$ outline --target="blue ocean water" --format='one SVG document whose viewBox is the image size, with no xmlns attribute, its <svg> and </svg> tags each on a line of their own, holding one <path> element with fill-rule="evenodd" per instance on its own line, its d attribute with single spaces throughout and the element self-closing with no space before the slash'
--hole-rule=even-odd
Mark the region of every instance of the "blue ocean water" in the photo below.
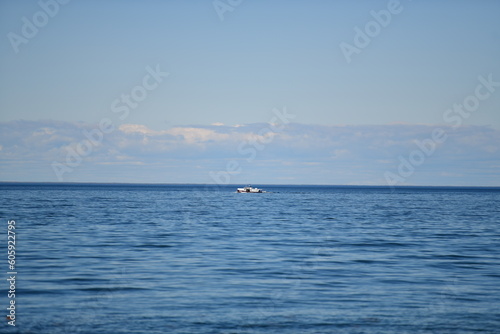
<svg viewBox="0 0 500 334">
<path fill-rule="evenodd" d="M 2 232 L 7 236 L 7 220 L 16 220 L 16 327 L 1 324 L 0 333 L 362 333 L 500 333 L 500 188 L 411 188 L 307 186 L 258 186 L 269 192 L 261 194 L 236 194 L 234 186 L 207 187 L 200 185 L 93 185 L 1 184 L 0 189 Z M 6 316 L 8 284 L 4 281 L 0 301 Z M 7 242 L 4 236 L 1 246 L 5 259 L 1 267 L 7 278 Z"/>
</svg>

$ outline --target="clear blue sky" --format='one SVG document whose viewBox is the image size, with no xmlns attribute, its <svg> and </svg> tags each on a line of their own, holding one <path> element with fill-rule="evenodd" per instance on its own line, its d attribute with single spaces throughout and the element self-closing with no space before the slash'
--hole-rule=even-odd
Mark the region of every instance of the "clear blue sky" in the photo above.
<svg viewBox="0 0 500 334">
<path fill-rule="evenodd" d="M 391 20 L 348 64 L 339 45 L 344 42 L 354 45 L 355 27 L 363 28 L 374 19 L 369 12 L 387 9 L 389 1 L 243 1 L 220 18 L 211 1 L 90 1 L 74 0 L 59 6 L 58 12 L 27 43 L 18 45 L 19 52 L 15 53 L 7 34 L 14 33 L 22 36 L 23 16 L 31 20 L 41 8 L 37 1 L 4 1 L 0 3 L 0 122 L 6 123 L 18 120 L 39 122 L 44 121 L 95 124 L 105 117 L 112 118 L 117 126 L 122 123 L 145 126 L 152 131 L 168 131 L 177 127 L 195 126 L 205 127 L 218 122 L 229 126 L 268 122 L 273 115 L 271 109 L 285 107 L 296 116 L 292 122 L 311 126 L 382 126 L 398 123 L 435 126 L 444 124 L 443 113 L 455 103 L 461 103 L 479 85 L 478 76 L 492 75 L 494 80 L 500 80 L 500 1 L 400 1 L 401 12 L 392 16 Z M 111 110 L 111 103 L 142 83 L 148 67 L 158 66 L 170 75 L 121 122 Z M 482 103 L 462 125 L 500 130 L 500 89 Z M 22 179 L 53 180 L 53 174 L 28 170 L 12 174 L 9 159 L 22 160 L 23 156 L 9 157 L 6 142 L 2 144 L 4 180 Z M 298 172 L 287 179 L 292 183 L 308 183 L 309 178 Z M 360 177 L 328 179 L 328 183 L 351 183 Z M 203 181 L 203 177 L 195 178 L 193 173 L 182 176 L 179 182 Z M 175 182 L 174 172 L 168 172 L 161 182 Z M 280 184 L 276 175 L 256 179 Z M 71 174 L 74 180 L 91 181 L 76 172 Z M 412 151 L 395 152 L 392 160 L 397 168 L 397 157 Z M 412 183 L 434 183 L 436 179 L 429 177 Z M 380 178 L 374 176 L 365 182 L 381 183 Z M 498 169 L 499 163 L 496 159 L 489 167 Z M 220 158 L 219 164 L 230 158 L 229 154 Z M 33 160 L 26 152 L 25 161 Z M 50 149 L 64 149 L 61 145 Z"/>
</svg>

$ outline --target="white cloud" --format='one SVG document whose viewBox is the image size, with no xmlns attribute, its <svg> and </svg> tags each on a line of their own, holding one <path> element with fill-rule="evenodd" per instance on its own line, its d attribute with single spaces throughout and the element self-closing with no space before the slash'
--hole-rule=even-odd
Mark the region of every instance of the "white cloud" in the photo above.
<svg viewBox="0 0 500 334">
<path fill-rule="evenodd" d="M 149 135 L 153 135 L 160 134 L 156 131 L 150 130 L 150 129 L 143 125 L 133 124 L 123 124 L 119 126 L 119 130 L 127 134 L 136 133 L 144 134 Z"/>
<path fill-rule="evenodd" d="M 197 128 L 191 127 L 187 128 L 183 127 L 176 127 L 178 128 L 173 128 L 165 132 L 175 136 L 182 136 L 187 144 L 193 144 L 206 142 L 211 141 L 221 141 L 228 138 L 230 136 L 226 134 L 220 134 L 213 130 L 202 128 Z"/>
<path fill-rule="evenodd" d="M 123 124 L 114 131 L 105 135 L 101 145 L 96 146 L 79 169 L 103 166 L 114 166 L 117 178 L 122 174 L 130 180 L 129 167 L 147 171 L 160 164 L 183 169 L 169 175 L 175 178 L 182 174 L 184 179 L 175 182 L 191 182 L 192 173 L 206 176 L 210 170 L 224 170 L 228 160 L 238 161 L 246 173 L 254 173 L 270 179 L 293 179 L 301 183 L 338 183 L 345 184 L 354 182 L 377 183 L 382 184 L 384 170 L 397 168 L 399 156 L 406 156 L 417 147 L 417 142 L 431 138 L 432 132 L 437 126 L 400 124 L 369 126 L 328 126 L 291 123 L 278 133 L 270 132 L 268 123 L 255 123 L 238 126 L 215 124 L 207 126 L 181 126 L 158 131 L 139 124 Z M 64 161 L 68 149 L 87 139 L 84 132 L 99 128 L 92 124 L 49 121 L 16 121 L 0 123 L 0 160 L 2 175 L 22 181 L 37 175 L 34 170 L 44 170 L 37 177 L 50 181 L 54 177 L 50 171 L 50 163 L 55 160 Z M 416 177 L 425 176 L 423 183 L 432 184 L 445 177 L 451 181 L 466 178 L 472 182 L 500 184 L 500 173 L 496 167 L 500 162 L 500 131 L 489 127 L 469 126 L 453 129 L 440 126 L 448 132 L 448 138 L 416 173 Z M 247 162 L 249 155 L 242 155 L 238 148 L 243 144 L 255 151 L 255 159 Z M 474 175 L 480 166 L 484 174 Z M 149 177 L 162 172 L 155 169 Z M 142 173 L 136 173 L 140 183 Z M 236 181 L 239 175 L 233 175 Z"/>
</svg>

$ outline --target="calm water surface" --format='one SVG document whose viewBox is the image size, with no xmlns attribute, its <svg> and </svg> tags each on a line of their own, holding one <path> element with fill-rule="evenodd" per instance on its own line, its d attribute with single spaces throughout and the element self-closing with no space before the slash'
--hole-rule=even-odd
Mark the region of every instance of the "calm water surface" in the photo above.
<svg viewBox="0 0 500 334">
<path fill-rule="evenodd" d="M 234 186 L 211 188 L 188 185 L 171 186 L 135 185 L 4 185 L 0 186 L 1 216 L 4 222 L 3 233 L 7 236 L 7 220 L 15 219 L 17 236 L 16 328 L 3 324 L 0 333 L 399 333 L 500 333 L 500 189 L 406 188 L 399 189 L 358 187 L 262 186 L 268 194 L 236 194 Z M 8 270 L 6 237 L 1 245 L 5 260 L 2 266 L 5 277 Z M 0 297 L 1 304 L 8 307 L 7 286 L 5 282 Z"/>
</svg>

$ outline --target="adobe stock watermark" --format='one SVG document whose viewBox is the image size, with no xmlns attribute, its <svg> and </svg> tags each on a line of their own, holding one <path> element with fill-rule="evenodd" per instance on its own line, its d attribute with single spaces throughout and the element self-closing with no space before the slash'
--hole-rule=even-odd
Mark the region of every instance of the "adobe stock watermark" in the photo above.
<svg viewBox="0 0 500 334">
<path fill-rule="evenodd" d="M 101 145 L 106 134 L 110 134 L 115 130 L 115 126 L 110 118 L 102 118 L 98 124 L 98 127 L 91 130 L 84 129 L 82 133 L 85 139 L 72 146 L 66 148 L 66 154 L 64 162 L 53 161 L 51 166 L 59 181 L 63 181 L 64 174 L 71 172 L 82 163 L 84 158 L 90 155 L 95 149 Z M 118 98 L 113 101 L 110 106 L 111 112 L 119 115 L 119 119 L 123 121 L 129 116 L 131 109 L 136 109 L 142 101 L 146 99 L 149 93 L 156 89 L 170 73 L 162 72 L 159 63 L 154 69 L 148 65 L 145 69 L 147 73 L 143 78 L 141 84 L 135 86 L 131 89 L 129 94 L 124 93 Z"/>
<path fill-rule="evenodd" d="M 23 44 L 26 44 L 38 35 L 39 31 L 49 23 L 50 19 L 54 18 L 59 12 L 62 5 L 68 4 L 71 0 L 39 0 L 38 4 L 41 10 L 36 12 L 29 18 L 25 16 L 21 17 L 22 25 L 20 30 L 20 34 L 13 32 L 8 32 L 7 37 L 16 55 L 20 51 L 19 47 Z"/>
<path fill-rule="evenodd" d="M 433 129 L 430 137 L 421 141 L 415 141 L 417 148 L 409 153 L 408 157 L 398 156 L 399 164 L 397 169 L 397 173 L 389 171 L 384 172 L 385 180 L 390 187 L 397 185 L 404 184 L 409 177 L 413 175 L 417 167 L 423 164 L 427 158 L 433 155 L 439 145 L 444 143 L 448 139 L 448 134 L 445 129 L 438 127 Z M 500 82 L 494 82 L 491 72 L 486 78 L 482 75 L 478 77 L 479 84 L 475 88 L 473 93 L 465 97 L 461 103 L 456 103 L 450 108 L 445 110 L 442 117 L 445 122 L 451 125 L 451 129 L 455 130 L 463 124 L 464 119 L 468 119 L 472 113 L 476 112 L 480 106 L 481 102 L 486 100 L 496 91 L 496 87 L 500 87 Z"/>
<path fill-rule="evenodd" d="M 212 4 L 220 20 L 220 21 L 224 21 L 224 16 L 226 12 L 233 12 L 235 8 L 239 6 L 244 1 L 242 0 L 213 0 Z"/>
<path fill-rule="evenodd" d="M 238 146 L 237 150 L 240 155 L 245 156 L 247 162 L 251 162 L 256 158 L 259 151 L 263 151 L 267 145 L 269 145 L 274 139 L 275 135 L 284 130 L 286 124 L 290 123 L 290 120 L 295 118 L 295 115 L 288 113 L 285 106 L 282 111 L 276 108 L 273 109 L 274 115 L 270 120 L 267 127 L 260 129 L 258 133 L 249 139 L 244 141 Z M 227 162 L 225 170 L 215 172 L 211 171 L 209 175 L 214 182 L 218 185 L 226 185 L 230 183 L 231 175 L 238 174 L 242 172 L 241 164 L 235 160 L 231 160 Z"/>
<path fill-rule="evenodd" d="M 390 0 L 387 4 L 387 8 L 377 11 L 373 10 L 369 12 L 373 19 L 367 22 L 362 29 L 357 26 L 354 27 L 355 36 L 354 34 L 352 45 L 346 42 L 341 42 L 339 46 L 348 64 L 352 63 L 352 58 L 354 54 L 360 54 L 362 50 L 366 48 L 371 42 L 371 41 L 381 33 L 382 29 L 388 27 L 394 16 L 399 14 L 403 11 L 403 7 L 398 0 Z"/>
</svg>

